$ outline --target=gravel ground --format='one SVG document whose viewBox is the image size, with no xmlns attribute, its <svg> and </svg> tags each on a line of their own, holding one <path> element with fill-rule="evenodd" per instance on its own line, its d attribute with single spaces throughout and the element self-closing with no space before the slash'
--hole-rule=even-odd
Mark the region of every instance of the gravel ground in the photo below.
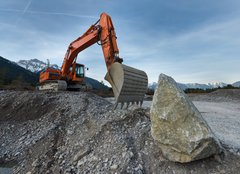
<svg viewBox="0 0 240 174">
<path fill-rule="evenodd" d="M 238 103 L 230 101 L 229 102 L 199 101 L 193 101 L 194 104 L 201 113 L 203 117 L 207 122 L 214 133 L 221 141 L 224 146 L 236 152 L 240 152 L 240 106 Z M 151 101 L 144 101 L 143 106 L 145 108 L 149 108 L 151 105 Z"/>
<path fill-rule="evenodd" d="M 240 164 L 240 155 L 235 147 L 235 141 L 218 156 L 185 164 L 174 163 L 165 159 L 164 158 L 157 144 L 153 139 L 150 132 L 149 106 L 150 102 L 145 102 L 143 109 L 136 106 L 132 106 L 127 110 L 113 110 L 113 105 L 107 100 L 90 93 L 76 92 L 64 92 L 54 93 L 22 91 L 0 91 L 0 173 L 2 167 L 6 167 L 14 173 L 26 173 L 30 174 L 47 173 L 108 173 L 172 173 L 176 174 L 189 173 L 235 173 L 239 172 Z M 214 131 L 214 124 L 211 126 Z M 227 139 L 224 143 L 228 143 Z M 211 116 L 211 118 L 218 118 Z"/>
<path fill-rule="evenodd" d="M 240 90 L 235 89 L 233 90 L 220 90 L 207 94 L 190 94 L 189 96 L 195 105 L 202 114 L 203 117 L 207 122 L 216 136 L 218 137 L 226 148 L 230 148 L 233 151 L 240 153 L 240 103 L 239 105 L 240 99 Z M 149 110 L 152 101 L 144 101 L 142 107 Z M 107 100 L 113 103 L 115 99 L 111 98 L 107 98 Z"/>
<path fill-rule="evenodd" d="M 230 102 L 212 102 L 198 101 L 194 101 L 195 106 L 197 107 L 202 114 L 202 115 L 209 125 L 215 134 L 221 141 L 225 146 L 229 146 L 229 148 L 239 151 L 240 147 L 240 105 L 236 103 Z"/>
</svg>

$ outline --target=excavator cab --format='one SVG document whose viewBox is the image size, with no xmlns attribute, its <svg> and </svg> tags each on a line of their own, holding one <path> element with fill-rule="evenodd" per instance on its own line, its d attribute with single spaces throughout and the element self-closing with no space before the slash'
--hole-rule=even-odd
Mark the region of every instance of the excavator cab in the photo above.
<svg viewBox="0 0 240 174">
<path fill-rule="evenodd" d="M 78 78 L 84 78 L 85 76 L 85 66 L 82 64 L 76 64 L 75 71 L 75 76 Z"/>
<path fill-rule="evenodd" d="M 85 65 L 76 63 L 75 61 L 70 67 L 69 72 L 69 80 L 67 80 L 67 88 L 68 90 L 72 90 L 76 91 L 77 90 L 85 89 L 86 84 L 85 83 Z"/>
<path fill-rule="evenodd" d="M 73 82 L 77 82 L 75 83 L 82 82 L 85 77 L 85 66 L 82 64 L 75 63 L 70 67 L 71 81 Z"/>
</svg>

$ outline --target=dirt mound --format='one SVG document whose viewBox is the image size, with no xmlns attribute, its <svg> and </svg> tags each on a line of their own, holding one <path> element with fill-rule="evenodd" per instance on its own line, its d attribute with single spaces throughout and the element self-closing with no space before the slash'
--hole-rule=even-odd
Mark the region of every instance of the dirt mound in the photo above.
<svg viewBox="0 0 240 174">
<path fill-rule="evenodd" d="M 202 160 L 187 164 L 179 164 L 171 162 L 163 158 L 161 152 L 151 136 L 150 129 L 149 109 L 142 109 L 135 106 L 130 107 L 129 110 L 113 110 L 113 105 L 104 99 L 93 94 L 80 92 L 64 93 L 25 92 L 3 91 L 0 94 L 1 110 L 0 131 L 0 163 L 4 164 L 14 163 L 14 173 L 26 173 L 30 171 L 32 173 L 211 173 L 236 173 L 240 165 L 240 157 L 236 154 L 227 151 L 219 157 Z M 5 109 L 1 106 L 5 104 Z"/>
<path fill-rule="evenodd" d="M 240 100 L 240 89 L 219 89 L 215 91 L 210 93 L 204 94 L 188 94 L 188 95 L 192 100 L 197 101 L 207 101 L 224 102 L 232 101 L 235 102 L 239 102 Z"/>
<path fill-rule="evenodd" d="M 1 115 L 0 117 L 0 121 L 15 121 L 19 122 L 24 121 L 36 119 L 40 118 L 43 115 L 51 111 L 54 106 L 57 99 L 57 97 L 55 96 L 51 96 L 47 93 L 30 92 L 26 91 L 21 91 L 17 92 L 13 91 L 8 91 L 10 92 L 1 92 L 0 107 L 0 111 Z"/>
<path fill-rule="evenodd" d="M 231 98 L 232 99 L 240 100 L 240 89 L 218 89 L 218 90 L 211 93 L 210 92 L 210 96 L 215 97 L 223 97 L 229 99 Z"/>
</svg>

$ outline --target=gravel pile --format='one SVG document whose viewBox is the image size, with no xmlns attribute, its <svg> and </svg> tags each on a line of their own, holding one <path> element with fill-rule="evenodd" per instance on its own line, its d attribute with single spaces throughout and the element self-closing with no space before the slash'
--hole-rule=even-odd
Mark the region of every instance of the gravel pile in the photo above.
<svg viewBox="0 0 240 174">
<path fill-rule="evenodd" d="M 77 92 L 63 92 L 55 93 L 20 91 L 0 91 L 0 98 L 0 165 L 5 165 L 13 166 L 13 173 L 102 173 L 237 173 L 240 166 L 240 156 L 237 154 L 228 150 L 218 156 L 186 164 L 173 163 L 163 158 L 162 154 L 156 143 L 152 138 L 150 130 L 149 108 L 142 109 L 136 106 L 132 106 L 127 110 L 113 110 L 113 105 L 106 100 L 91 93 Z"/>
<path fill-rule="evenodd" d="M 239 103 L 240 101 L 240 89 L 219 89 L 215 91 L 210 93 L 202 94 L 189 94 L 189 97 L 194 101 L 201 101 L 218 102 L 230 102 Z"/>
</svg>

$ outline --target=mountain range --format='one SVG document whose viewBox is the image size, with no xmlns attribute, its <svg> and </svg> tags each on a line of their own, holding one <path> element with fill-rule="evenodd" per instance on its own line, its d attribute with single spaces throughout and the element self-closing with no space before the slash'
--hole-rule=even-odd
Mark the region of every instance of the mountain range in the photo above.
<svg viewBox="0 0 240 174">
<path fill-rule="evenodd" d="M 4 67 L 6 69 L 6 62 L 9 62 L 7 63 L 8 65 L 13 64 L 15 64 L 17 70 L 18 69 L 20 72 L 24 73 L 23 77 L 27 76 L 27 78 L 28 80 L 30 76 L 34 76 L 31 78 L 35 80 L 30 81 L 34 83 L 31 84 L 35 84 L 38 80 L 38 76 L 36 76 L 36 73 L 38 73 L 48 66 L 47 63 L 44 62 L 37 59 L 23 60 L 21 60 L 15 63 L 3 58 L 4 57 L 0 57 L 1 64 L 0 65 L 3 66 L 1 69 L 0 73 L 0 77 L 3 72 Z M 184 90 L 188 88 L 192 88 L 197 89 L 195 88 L 204 89 L 210 89 L 219 87 L 223 87 L 228 85 L 227 83 L 220 82 L 216 83 L 201 84 L 197 83 L 178 83 L 179 87 Z M 92 87 L 94 89 L 107 89 L 109 88 L 105 85 L 94 79 L 87 77 L 86 78 L 86 83 Z M 151 83 L 149 83 L 148 88 L 151 89 L 155 90 L 157 83 L 155 82 Z M 240 81 L 238 81 L 236 82 L 229 85 L 231 85 L 235 87 L 240 87 Z M 55 69 L 59 69 L 59 66 L 55 64 L 50 64 L 49 66 Z M 10 66 L 13 68 L 13 65 Z M 24 75 L 26 74 L 28 74 L 28 75 Z M 28 84 L 29 82 L 29 81 L 27 82 Z M 25 71 L 28 70 L 30 71 Z"/>
<path fill-rule="evenodd" d="M 216 83 L 210 83 L 206 84 L 192 83 L 185 83 L 187 84 L 181 83 L 177 83 L 179 87 L 183 90 L 190 88 L 195 89 L 211 89 L 220 87 L 224 87 L 230 84 L 225 83 L 221 82 L 220 82 Z M 153 90 L 157 87 L 157 83 L 155 82 L 151 83 L 149 83 L 148 87 Z M 229 85 L 231 85 L 235 87 L 240 87 L 240 81 L 238 81 L 232 84 Z"/>
<path fill-rule="evenodd" d="M 235 87 L 240 87 L 240 81 L 238 81 L 234 83 L 231 85 Z"/>
<path fill-rule="evenodd" d="M 31 88 L 35 86 L 37 84 L 38 80 L 38 76 L 37 74 L 27 70 L 26 69 L 22 67 L 17 65 L 17 64 L 6 59 L 0 56 L 0 88 L 14 89 L 15 88 L 21 89 L 26 88 Z"/>
<path fill-rule="evenodd" d="M 36 72 L 35 73 L 39 72 L 48 66 L 47 63 L 44 62 L 37 59 L 31 59 L 29 60 L 21 60 L 17 62 L 16 63 L 20 66 L 32 72 Z M 55 69 L 59 69 L 58 65 L 54 64 L 50 64 L 49 66 Z"/>
</svg>

